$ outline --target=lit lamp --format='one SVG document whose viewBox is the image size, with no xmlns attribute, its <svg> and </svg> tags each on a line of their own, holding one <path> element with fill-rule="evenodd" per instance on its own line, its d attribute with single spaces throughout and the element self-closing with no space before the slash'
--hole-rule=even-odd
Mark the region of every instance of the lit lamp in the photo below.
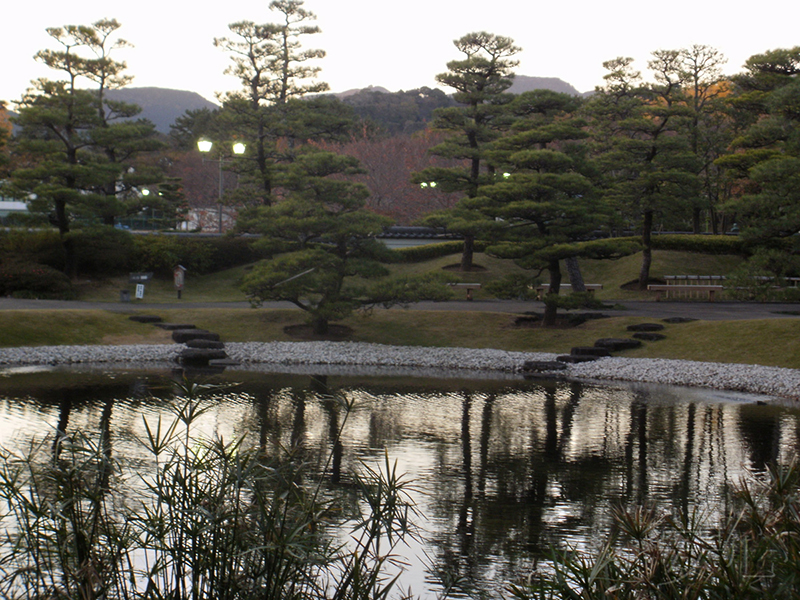
<svg viewBox="0 0 800 600">
<path fill-rule="evenodd" d="M 219 170 L 218 175 L 218 230 L 221 234 L 223 230 L 223 213 L 222 208 L 223 186 L 223 167 L 224 159 L 221 153 L 218 159 Z M 213 142 L 205 139 L 200 139 L 197 143 L 198 150 L 203 153 L 208 153 L 212 150 Z M 234 154 L 239 155 L 243 154 L 246 149 L 246 145 L 241 142 L 237 142 L 232 145 L 232 150 Z"/>
</svg>

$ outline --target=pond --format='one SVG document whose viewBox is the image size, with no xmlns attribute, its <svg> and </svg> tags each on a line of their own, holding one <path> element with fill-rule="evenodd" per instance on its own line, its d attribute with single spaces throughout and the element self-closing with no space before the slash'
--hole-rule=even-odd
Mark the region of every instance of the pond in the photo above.
<svg viewBox="0 0 800 600">
<path fill-rule="evenodd" d="M 296 446 L 324 479 L 338 474 L 343 481 L 363 464 L 382 463 L 385 453 L 415 484 L 414 500 L 422 516 L 423 540 L 402 549 L 407 567 L 400 586 L 422 597 L 433 597 L 438 590 L 434 572 L 463 576 L 465 591 L 497 597 L 505 583 L 525 576 L 555 548 L 593 547 L 608 534 L 614 505 L 647 502 L 667 508 L 699 509 L 710 518 L 727 506 L 729 486 L 748 474 L 762 475 L 770 461 L 785 460 L 797 450 L 800 430 L 800 410 L 750 395 L 661 386 L 592 384 L 547 380 L 440 379 L 388 376 L 319 375 L 230 371 L 215 377 L 215 381 L 238 384 L 217 394 L 200 424 L 203 436 L 242 437 L 270 452 Z M 144 436 L 143 421 L 168 415 L 174 372 L 46 369 L 10 369 L 0 374 L 0 435 L 3 447 L 25 448 L 32 439 L 44 439 L 58 427 L 68 433 L 109 431 L 113 454 L 120 460 L 146 463 L 139 440 Z M 333 464 L 328 464 L 339 429 L 342 433 Z M 348 413 L 336 397 L 353 402 Z"/>
</svg>

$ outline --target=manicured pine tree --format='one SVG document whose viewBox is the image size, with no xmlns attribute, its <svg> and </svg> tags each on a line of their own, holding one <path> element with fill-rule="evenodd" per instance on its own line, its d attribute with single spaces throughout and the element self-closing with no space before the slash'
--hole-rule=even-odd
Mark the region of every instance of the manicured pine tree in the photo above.
<svg viewBox="0 0 800 600">
<path fill-rule="evenodd" d="M 297 154 L 296 160 L 288 166 L 282 184 L 283 196 L 280 202 L 257 208 L 250 227 L 264 236 L 259 246 L 274 254 L 273 258 L 261 262 L 245 278 L 243 289 L 257 302 L 276 300 L 288 301 L 307 312 L 315 334 L 327 335 L 330 321 L 343 319 L 360 306 L 379 304 L 386 306 L 426 299 L 439 300 L 449 297 L 449 291 L 441 283 L 429 277 L 407 278 L 370 285 L 371 281 L 389 274 L 379 261 L 388 251 L 373 237 L 392 221 L 364 208 L 369 192 L 365 185 L 346 179 L 360 171 L 356 158 L 307 146 Z"/>
<path fill-rule="evenodd" d="M 490 144 L 487 153 L 488 161 L 497 168 L 495 182 L 480 187 L 477 196 L 463 201 L 467 207 L 478 211 L 495 222 L 495 241 L 486 251 L 503 258 L 513 259 L 521 267 L 549 273 L 549 291 L 545 299 L 544 326 L 555 325 L 562 277 L 560 261 L 587 253 L 587 249 L 577 242 L 586 240 L 592 231 L 600 228 L 607 218 L 591 180 L 584 141 L 587 136 L 584 122 L 574 115 L 581 102 L 579 98 L 546 90 L 538 90 L 519 95 L 510 106 L 510 111 L 515 117 L 511 133 Z"/>
<path fill-rule="evenodd" d="M 742 236 L 759 244 L 768 244 L 778 239 L 793 240 L 800 229 L 800 109 L 800 46 L 789 49 L 780 49 L 753 56 L 746 61 L 744 72 L 734 77 L 734 93 L 729 100 L 742 132 L 733 142 L 734 153 L 719 159 L 719 164 L 731 170 L 737 178 L 743 195 L 731 204 L 737 212 Z"/>
<path fill-rule="evenodd" d="M 120 25 L 115 20 L 101 20 L 89 26 L 71 26 L 47 29 L 48 33 L 61 47 L 57 50 L 46 49 L 37 53 L 35 58 L 62 75 L 58 80 L 38 79 L 18 103 L 18 116 L 15 121 L 20 127 L 14 151 L 26 158 L 26 165 L 14 170 L 11 180 L 18 194 L 32 196 L 31 209 L 49 215 L 62 236 L 68 274 L 75 276 L 76 268 L 73 240 L 69 236 L 73 214 L 112 225 L 116 218 L 138 208 L 138 186 L 158 182 L 161 177 L 160 170 L 138 162 L 142 155 L 160 148 L 153 124 L 142 120 L 115 123 L 116 119 L 134 117 L 139 108 L 127 104 L 109 101 L 107 91 L 128 84 L 129 78 L 124 75 L 125 63 L 113 61 L 109 55 L 113 49 L 127 45 L 124 41 L 110 41 Z M 95 88 L 81 87 L 87 82 Z"/>
<path fill-rule="evenodd" d="M 643 257 L 638 282 L 640 289 L 647 289 L 652 259 L 652 234 L 657 213 L 679 223 L 682 214 L 689 220 L 691 203 L 698 193 L 697 165 L 696 156 L 692 153 L 686 127 L 690 114 L 683 91 L 685 81 L 676 65 L 680 54 L 676 51 L 656 51 L 648 65 L 655 76 L 655 83 L 643 83 L 630 58 L 619 58 L 603 63 L 606 70 L 605 85 L 597 89 L 587 106 L 586 113 L 589 119 L 598 166 L 602 175 L 600 181 L 603 197 L 625 218 L 618 226 L 636 229 L 641 235 Z"/>
<path fill-rule="evenodd" d="M 486 145 L 499 137 L 510 122 L 507 106 L 514 96 L 505 92 L 513 82 L 513 69 L 519 62 L 511 58 L 520 51 L 510 38 L 484 32 L 474 32 L 453 41 L 463 58 L 447 63 L 448 71 L 436 76 L 438 82 L 455 90 L 453 98 L 459 105 L 437 110 L 431 127 L 448 133 L 446 140 L 431 150 L 433 154 L 459 162 L 460 166 L 428 168 L 414 175 L 414 181 L 422 185 L 435 185 L 444 192 L 460 192 L 465 199 L 477 196 L 479 186 L 493 179 L 493 171 L 485 161 Z M 481 213 L 459 204 L 452 209 L 431 216 L 427 222 L 434 225 L 445 224 L 449 230 L 463 235 L 465 240 L 460 269 L 468 272 L 472 267 L 475 238 L 487 224 Z"/>
</svg>

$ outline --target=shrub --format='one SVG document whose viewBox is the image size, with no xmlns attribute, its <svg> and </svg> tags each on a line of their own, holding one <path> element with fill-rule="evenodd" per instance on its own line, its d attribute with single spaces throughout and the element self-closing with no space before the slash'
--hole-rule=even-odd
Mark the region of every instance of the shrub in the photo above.
<svg viewBox="0 0 800 600">
<path fill-rule="evenodd" d="M 665 235 L 653 235 L 652 240 L 653 249 L 680 251 L 716 255 L 735 255 L 746 256 L 749 252 L 746 242 L 741 238 L 737 236 L 709 235 L 687 235 L 669 234 Z"/>
<path fill-rule="evenodd" d="M 205 274 L 234 267 L 256 261 L 265 255 L 253 248 L 250 239 L 230 236 L 209 238 L 166 235 L 139 235 L 134 237 L 135 250 L 132 268 L 138 271 L 152 271 L 164 276 L 169 276 L 176 265 L 181 265 L 194 274 Z"/>
<path fill-rule="evenodd" d="M 520 600 L 534 599 L 571 598 L 586 600 L 700 598 L 753 600 L 795 598 L 800 594 L 800 492 L 800 471 L 795 459 L 784 467 L 771 467 L 765 484 L 754 480 L 741 483 L 735 490 L 733 508 L 716 524 L 705 523 L 695 514 L 671 514 L 653 507 L 639 506 L 613 511 L 614 534 L 595 552 L 568 552 L 555 555 L 553 571 L 534 575 L 528 583 L 510 586 L 511 596 Z"/>
<path fill-rule="evenodd" d="M 415 531 L 409 520 L 415 514 L 407 495 L 408 484 L 387 459 L 381 469 L 366 467 L 334 497 L 322 488 L 322 479 L 316 485 L 301 452 L 288 448 L 279 456 L 267 456 L 257 444 L 249 449 L 244 439 L 199 438 L 195 431 L 208 403 L 193 396 L 204 386 L 179 384 L 186 397 L 175 399 L 173 423 L 146 421 L 147 435 L 141 444 L 150 461 L 124 465 L 116 462 L 102 428 L 99 439 L 78 431 L 67 437 L 62 431 L 24 455 L 0 451 L 0 494 L 7 526 L 0 552 L 0 598 L 193 598 L 197 600 L 315 600 L 388 597 L 394 582 L 388 567 L 394 566 L 393 549 Z M 347 513 L 352 527 L 350 545 L 341 544 L 325 533 L 331 516 L 354 506 L 360 507 Z M 136 496 L 130 495 L 130 485 L 139 487 Z M 350 406 L 343 400 L 346 415 Z"/>
<path fill-rule="evenodd" d="M 407 247 L 394 250 L 394 252 L 398 257 L 397 262 L 408 263 L 416 263 L 462 252 L 464 245 L 463 241 L 456 240 L 438 243 Z M 480 252 L 484 251 L 488 244 L 481 241 L 475 241 L 475 251 Z"/>
<path fill-rule="evenodd" d="M 60 236 L 56 230 L 28 231 L 14 230 L 0 233 L 0 256 L 5 256 L 20 260 L 46 265 L 59 270 L 63 270 L 65 266 L 64 251 Z"/>
<path fill-rule="evenodd" d="M 99 226 L 73 232 L 67 235 L 74 241 L 78 271 L 83 274 L 97 276 L 107 276 L 120 274 L 131 271 L 135 248 L 133 237 L 129 232 L 106 226 Z"/>
<path fill-rule="evenodd" d="M 63 273 L 49 266 L 18 259 L 5 259 L 0 266 L 0 295 L 9 295 L 20 298 L 57 299 L 71 299 L 76 296 L 68 277 Z"/>
</svg>

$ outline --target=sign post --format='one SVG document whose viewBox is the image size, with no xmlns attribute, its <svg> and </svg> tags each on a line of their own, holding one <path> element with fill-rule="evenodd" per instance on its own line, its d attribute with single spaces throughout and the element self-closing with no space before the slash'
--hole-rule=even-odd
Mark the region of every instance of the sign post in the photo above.
<svg viewBox="0 0 800 600">
<path fill-rule="evenodd" d="M 145 284 L 149 282 L 152 278 L 153 274 L 152 272 L 133 272 L 129 274 L 129 283 L 135 284 L 135 299 L 144 299 Z M 125 294 L 121 294 L 122 301 L 130 301 L 130 293 L 126 290 L 124 290 Z"/>
<path fill-rule="evenodd" d="M 174 284 L 177 291 L 177 298 L 181 299 L 183 287 L 184 287 L 184 275 L 186 270 L 184 266 L 179 265 L 174 268 L 173 274 L 174 280 Z"/>
</svg>

